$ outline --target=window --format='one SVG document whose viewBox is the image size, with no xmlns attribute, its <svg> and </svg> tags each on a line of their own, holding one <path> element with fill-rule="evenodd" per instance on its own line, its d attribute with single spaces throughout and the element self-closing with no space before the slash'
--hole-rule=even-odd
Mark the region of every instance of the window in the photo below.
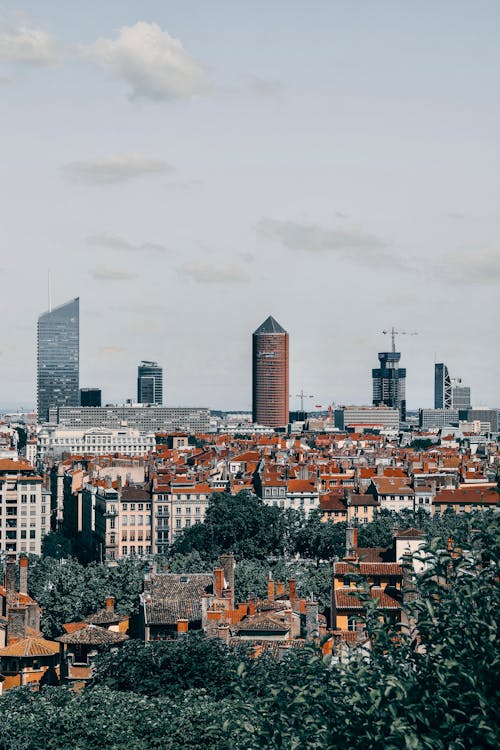
<svg viewBox="0 0 500 750">
<path fill-rule="evenodd" d="M 128 525 L 128 519 L 127 515 L 123 515 L 122 518 L 122 525 L 124 525 L 124 526 Z"/>
<path fill-rule="evenodd" d="M 185 522 L 185 527 L 187 528 L 191 526 L 191 521 L 188 517 Z"/>
<path fill-rule="evenodd" d="M 36 494 L 30 494 L 30 503 L 36 503 Z"/>
<path fill-rule="evenodd" d="M 129 508 L 131 511 L 135 511 L 136 510 L 135 505 L 135 503 L 130 503 Z"/>
<path fill-rule="evenodd" d="M 132 526 L 134 526 L 136 521 L 135 516 L 130 515 L 129 524 Z"/>
<path fill-rule="evenodd" d="M 181 528 L 181 519 L 176 519 L 176 528 Z"/>
<path fill-rule="evenodd" d="M 26 503 L 27 501 L 27 496 L 26 494 L 22 494 L 21 497 L 21 501 L 22 503 Z"/>
<path fill-rule="evenodd" d="M 180 507 L 176 507 L 176 514 L 179 515 L 182 513 L 182 508 Z"/>
<path fill-rule="evenodd" d="M 138 525 L 143 525 L 144 523 L 144 519 L 143 515 L 139 515 L 138 518 Z"/>
<path fill-rule="evenodd" d="M 36 532 L 33 528 L 31 531 L 30 529 L 30 539 L 35 539 L 36 537 Z"/>
<path fill-rule="evenodd" d="M 127 548 L 126 546 L 122 546 L 122 555 L 127 555 Z"/>
<path fill-rule="evenodd" d="M 144 503 L 139 503 L 138 505 L 138 509 L 139 511 L 143 511 L 144 509 Z"/>
<path fill-rule="evenodd" d="M 200 507 L 196 507 L 195 510 L 195 515 L 200 515 Z"/>
<path fill-rule="evenodd" d="M 185 511 L 186 515 L 190 515 L 191 511 L 191 508 L 190 507 L 186 507 Z"/>
</svg>

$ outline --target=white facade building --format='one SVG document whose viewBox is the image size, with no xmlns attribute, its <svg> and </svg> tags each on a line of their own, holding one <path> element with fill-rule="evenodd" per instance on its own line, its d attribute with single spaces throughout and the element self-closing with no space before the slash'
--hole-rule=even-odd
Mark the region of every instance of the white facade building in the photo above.
<svg viewBox="0 0 500 750">
<path fill-rule="evenodd" d="M 73 429 L 47 424 L 39 428 L 37 452 L 38 460 L 42 461 L 48 456 L 60 457 L 64 453 L 82 455 L 98 455 L 119 454 L 129 456 L 142 456 L 155 449 L 155 434 L 151 432 L 142 432 L 136 429 L 125 427 L 118 429 L 95 428 L 86 430 L 82 429 Z"/>
<path fill-rule="evenodd" d="M 50 494 L 42 486 L 42 479 L 37 473 L 34 467 L 24 460 L 1 459 L 0 464 L 0 552 L 18 556 L 21 553 L 30 553 L 40 555 L 43 536 L 50 531 Z"/>
</svg>

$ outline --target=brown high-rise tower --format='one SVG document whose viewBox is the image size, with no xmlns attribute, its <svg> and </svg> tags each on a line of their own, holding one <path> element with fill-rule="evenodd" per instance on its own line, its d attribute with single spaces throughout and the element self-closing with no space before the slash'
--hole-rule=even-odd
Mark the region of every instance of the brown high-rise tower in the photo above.
<svg viewBox="0 0 500 750">
<path fill-rule="evenodd" d="M 259 424 L 272 427 L 283 427 L 289 422 L 289 335 L 271 315 L 253 334 L 253 353 L 252 357 L 253 377 L 253 421 Z"/>
</svg>

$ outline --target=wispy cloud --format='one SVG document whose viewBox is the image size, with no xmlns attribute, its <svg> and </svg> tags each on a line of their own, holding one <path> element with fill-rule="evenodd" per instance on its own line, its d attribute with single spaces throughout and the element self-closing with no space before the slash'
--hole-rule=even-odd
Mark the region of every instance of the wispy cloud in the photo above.
<svg viewBox="0 0 500 750">
<path fill-rule="evenodd" d="M 499 246 L 484 250 L 471 254 L 458 255 L 448 258 L 448 262 L 443 265 L 436 266 L 433 274 L 435 278 L 451 283 L 463 285 L 496 285 L 500 284 L 500 244 Z"/>
<path fill-rule="evenodd" d="M 153 99 L 186 98 L 205 93 L 209 87 L 208 77 L 203 67 L 188 54 L 179 40 L 171 36 L 157 24 L 140 21 L 134 25 L 121 27 L 117 39 L 100 38 L 92 45 L 80 48 L 82 54 L 101 63 L 116 77 L 123 80 L 130 86 L 130 98 L 148 98 Z"/>
<path fill-rule="evenodd" d="M 248 282 L 249 277 L 240 267 L 228 265 L 222 266 L 215 266 L 211 264 L 201 263 L 192 263 L 185 265 L 178 270 L 180 274 L 202 284 L 236 284 Z"/>
<path fill-rule="evenodd" d="M 0 23 L 0 59 L 35 66 L 41 66 L 53 64 L 58 61 L 58 46 L 55 39 L 49 34 L 40 30 L 24 27 L 16 28 L 8 24 Z"/>
<path fill-rule="evenodd" d="M 63 177 L 75 184 L 92 184 L 96 185 L 111 184 L 126 182 L 140 177 L 165 174 L 174 170 L 172 166 L 159 159 L 152 159 L 136 155 L 128 155 L 92 160 L 75 161 L 63 166 L 62 171 Z"/>
<path fill-rule="evenodd" d="M 411 270 L 407 260 L 389 251 L 389 244 L 380 238 L 355 228 L 339 229 L 327 227 L 317 224 L 267 218 L 263 218 L 257 225 L 257 233 L 260 238 L 279 244 L 292 251 L 317 254 L 324 253 L 334 253 L 358 263 L 372 268 L 390 266 L 394 269 L 403 270 Z"/>
<path fill-rule="evenodd" d="M 150 242 L 134 243 L 128 241 L 116 235 L 109 233 L 94 235 L 87 237 L 86 244 L 91 247 L 102 248 L 106 248 L 121 252 L 148 253 L 146 252 L 159 253 L 163 253 L 167 251 L 167 247 L 163 244 Z"/>
<path fill-rule="evenodd" d="M 337 229 L 327 228 L 317 224 L 305 223 L 267 218 L 263 218 L 257 225 L 258 234 L 264 238 L 278 242 L 292 250 L 299 250 L 310 252 L 344 251 L 352 249 L 378 249 L 386 247 L 387 243 L 372 235 L 366 234 L 356 229 Z"/>
<path fill-rule="evenodd" d="M 103 281 L 114 281 L 129 280 L 137 278 L 137 274 L 132 272 L 122 271 L 124 270 L 108 267 L 100 267 L 90 271 L 92 278 Z"/>
</svg>

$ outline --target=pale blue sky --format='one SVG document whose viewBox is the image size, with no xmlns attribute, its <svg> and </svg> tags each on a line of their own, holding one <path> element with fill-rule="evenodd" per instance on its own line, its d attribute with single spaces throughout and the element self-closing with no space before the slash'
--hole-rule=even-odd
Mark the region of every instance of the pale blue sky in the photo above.
<svg viewBox="0 0 500 750">
<path fill-rule="evenodd" d="M 289 331 L 291 340 L 291 392 L 309 391 L 317 404 L 370 402 L 371 370 L 388 341 L 380 332 L 391 325 L 420 334 L 400 339 L 410 408 L 432 404 L 434 355 L 471 386 L 474 404 L 500 405 L 498 328 L 500 269 L 499 2 L 354 0 L 238 2 L 108 0 L 104 2 L 0 2 L 0 134 L 2 147 L 0 249 L 2 328 L 0 343 L 0 403 L 34 403 L 37 315 L 46 308 L 46 268 L 52 268 L 54 304 L 81 296 L 81 385 L 101 385 L 107 402 L 134 396 L 136 367 L 141 358 L 156 358 L 164 365 L 166 403 L 249 409 L 251 402 L 251 332 L 271 313 Z"/>
</svg>

